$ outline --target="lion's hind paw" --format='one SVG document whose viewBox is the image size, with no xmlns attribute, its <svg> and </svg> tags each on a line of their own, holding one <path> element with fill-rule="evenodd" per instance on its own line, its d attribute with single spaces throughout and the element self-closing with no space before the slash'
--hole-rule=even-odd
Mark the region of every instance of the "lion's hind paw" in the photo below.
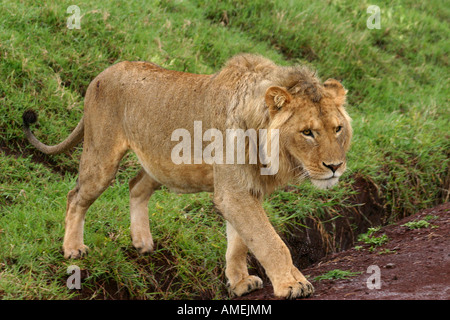
<svg viewBox="0 0 450 320">
<path fill-rule="evenodd" d="M 263 283 L 261 279 L 259 277 L 255 276 L 249 276 L 232 285 L 228 284 L 229 288 L 230 295 L 239 297 L 243 295 L 247 294 L 255 290 L 260 289 L 263 287 Z"/>
</svg>

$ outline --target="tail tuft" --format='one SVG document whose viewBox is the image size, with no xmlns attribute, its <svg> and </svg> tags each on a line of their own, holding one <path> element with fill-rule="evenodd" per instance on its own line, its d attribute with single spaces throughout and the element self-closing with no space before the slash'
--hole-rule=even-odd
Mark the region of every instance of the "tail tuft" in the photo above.
<svg viewBox="0 0 450 320">
<path fill-rule="evenodd" d="M 36 123 L 38 118 L 36 112 L 32 110 L 28 110 L 24 112 L 22 116 L 23 124 L 25 128 L 29 128 L 30 125 Z"/>
</svg>

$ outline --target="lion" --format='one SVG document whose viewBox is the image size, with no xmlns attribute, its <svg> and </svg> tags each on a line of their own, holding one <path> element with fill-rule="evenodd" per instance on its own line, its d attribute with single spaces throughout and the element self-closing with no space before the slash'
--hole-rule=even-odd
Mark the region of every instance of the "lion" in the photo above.
<svg viewBox="0 0 450 320">
<path fill-rule="evenodd" d="M 275 296 L 290 299 L 307 297 L 314 293 L 314 287 L 294 265 L 288 248 L 272 226 L 262 206 L 263 199 L 276 189 L 289 183 L 299 183 L 308 179 L 319 188 L 328 188 L 336 184 L 346 168 L 346 153 L 349 149 L 352 135 L 351 120 L 345 109 L 347 91 L 338 80 L 330 79 L 322 83 L 313 70 L 304 66 L 280 66 L 259 55 L 241 54 L 231 58 L 219 72 L 210 75 L 194 74 L 168 70 L 150 62 L 121 62 L 111 66 L 99 74 L 89 85 L 85 96 L 84 115 L 72 133 L 60 144 L 53 146 L 43 144 L 31 132 L 30 125 L 38 120 L 34 111 L 25 111 L 23 118 L 25 135 L 32 145 L 46 154 L 57 154 L 69 149 L 83 140 L 83 147 L 76 186 L 68 193 L 63 248 L 65 258 L 80 258 L 88 249 L 83 240 L 83 228 L 86 211 L 110 184 L 114 178 L 121 159 L 130 150 L 135 153 L 142 168 L 129 184 L 132 245 L 142 254 L 152 252 L 154 244 L 150 230 L 147 204 L 152 194 L 163 185 L 178 193 L 213 192 L 213 204 L 226 221 L 227 244 L 225 273 L 230 294 L 238 297 L 262 287 L 262 279 L 248 273 L 247 256 L 249 250 L 262 265 L 272 284 Z M 259 160 L 256 164 L 191 162 L 175 164 L 171 159 L 171 151 L 176 143 L 170 137 L 175 129 L 184 128 L 193 134 L 193 121 L 201 121 L 203 130 L 214 128 L 224 132 L 228 129 L 263 129 L 278 130 L 279 146 L 278 152 L 279 164 L 276 174 L 262 175 L 260 169 L 266 165 Z"/>
</svg>

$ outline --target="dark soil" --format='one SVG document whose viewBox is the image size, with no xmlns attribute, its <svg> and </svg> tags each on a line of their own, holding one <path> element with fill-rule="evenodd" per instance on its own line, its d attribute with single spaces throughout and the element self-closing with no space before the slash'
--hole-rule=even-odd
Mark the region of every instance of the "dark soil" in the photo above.
<svg viewBox="0 0 450 320">
<path fill-rule="evenodd" d="M 382 228 L 372 236 L 381 237 L 384 233 L 388 238 L 388 242 L 371 250 L 370 245 L 362 242 L 355 243 L 362 248 L 357 249 L 353 248 L 330 255 L 310 266 L 301 270 L 309 279 L 315 288 L 315 294 L 307 299 L 316 300 L 366 300 L 370 299 L 383 300 L 450 300 L 450 202 L 425 210 Z M 262 289 L 240 298 L 246 300 L 270 300 L 274 299 L 272 287 L 268 285 Z M 336 269 L 359 273 L 346 279 L 322 280 L 315 279 L 319 276 Z M 374 277 L 374 271 L 368 271 L 369 266 L 378 266 L 380 271 L 381 288 L 368 289 L 368 285 Z M 408 222 L 421 220 L 425 218 L 429 219 L 430 226 L 418 229 L 411 229 L 403 225 Z"/>
<path fill-rule="evenodd" d="M 16 139 L 18 140 L 10 141 L 8 145 L 5 141 L 0 141 L 0 152 L 3 152 L 5 155 L 10 156 L 17 158 L 22 157 L 27 157 L 31 156 L 33 161 L 44 165 L 50 169 L 55 173 L 64 176 L 66 172 L 74 174 L 77 174 L 78 172 L 77 168 L 72 168 L 68 166 L 61 165 L 50 156 L 43 153 L 29 146 L 30 144 L 24 139 Z"/>
</svg>

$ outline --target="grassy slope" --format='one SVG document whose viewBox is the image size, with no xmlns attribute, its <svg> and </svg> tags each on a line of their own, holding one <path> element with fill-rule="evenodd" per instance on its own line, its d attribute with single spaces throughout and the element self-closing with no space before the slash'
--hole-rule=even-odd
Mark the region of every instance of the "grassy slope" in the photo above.
<svg viewBox="0 0 450 320">
<path fill-rule="evenodd" d="M 416 2 L 412 1 L 323 1 L 229 1 L 195 0 L 191 1 L 165 1 L 117 3 L 113 1 L 78 1 L 82 16 L 80 31 L 65 28 L 69 2 L 44 1 L 22 2 L 4 0 L 0 17 L 0 145 L 0 155 L 0 298 L 70 298 L 78 294 L 65 288 L 67 266 L 77 264 L 86 276 L 82 298 L 97 298 L 108 296 L 119 298 L 225 298 L 223 267 L 226 242 L 222 222 L 211 209 L 210 194 L 175 195 L 162 190 L 152 198 L 149 208 L 152 230 L 158 249 L 152 257 L 138 257 L 131 246 L 129 238 L 128 195 L 127 181 L 136 171 L 136 161 L 132 155 L 125 159 L 115 183 L 90 209 L 86 224 L 85 241 L 92 248 L 88 257 L 79 261 L 64 261 L 60 250 L 63 232 L 65 195 L 74 186 L 81 147 L 69 153 L 52 157 L 42 157 L 25 143 L 21 129 L 21 115 L 28 107 L 37 110 L 41 120 L 34 132 L 49 143 L 60 142 L 72 130 L 82 115 L 84 93 L 90 81 L 107 66 L 122 60 L 150 60 L 171 69 L 200 73 L 213 73 L 232 55 L 243 51 L 263 54 L 281 64 L 307 63 L 316 68 L 323 79 L 330 77 L 341 79 L 349 92 L 349 111 L 354 120 L 355 139 L 349 157 L 350 169 L 341 186 L 349 187 L 352 173 L 360 173 L 375 181 L 394 215 L 405 215 L 443 200 L 446 194 L 442 187 L 448 174 L 449 158 L 448 52 L 449 10 L 443 1 Z M 315 191 L 307 184 L 294 192 L 279 191 L 264 203 L 279 231 L 288 223 L 300 223 L 302 217 L 330 210 L 345 198 L 345 193 L 336 189 L 327 192 Z M 381 30 L 366 28 L 367 8 L 372 3 L 381 7 Z"/>
</svg>

